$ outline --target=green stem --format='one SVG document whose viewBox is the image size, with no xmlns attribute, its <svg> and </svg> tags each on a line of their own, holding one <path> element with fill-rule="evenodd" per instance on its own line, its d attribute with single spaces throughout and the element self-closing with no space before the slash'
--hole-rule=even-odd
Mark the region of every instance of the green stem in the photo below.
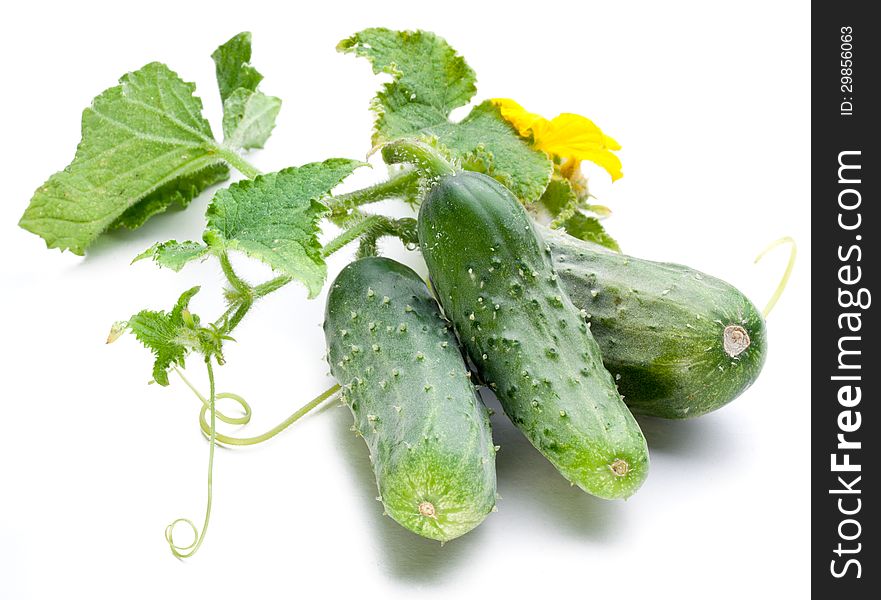
<svg viewBox="0 0 881 600">
<path fill-rule="evenodd" d="M 271 293 L 290 283 L 293 279 L 292 277 L 284 275 L 285 276 L 279 276 L 273 279 L 258 285 L 253 288 L 253 296 L 255 300 Z"/>
<path fill-rule="evenodd" d="M 371 215 L 369 216 L 362 216 L 359 221 L 326 244 L 322 249 L 322 256 L 326 257 L 341 249 L 362 235 L 369 231 L 371 227 L 384 218 L 378 215 Z"/>
<path fill-rule="evenodd" d="M 248 284 L 236 274 L 232 266 L 227 251 L 222 251 L 219 257 L 220 262 L 223 272 L 233 287 L 238 291 L 246 295 L 250 295 L 251 290 L 251 286 Z"/>
<path fill-rule="evenodd" d="M 382 154 L 384 161 L 388 164 L 396 164 L 401 163 L 412 164 L 420 176 L 429 179 L 456 173 L 456 169 L 447 158 L 443 156 L 439 150 L 422 141 L 410 138 L 403 138 L 383 145 Z"/>
<path fill-rule="evenodd" d="M 416 219 L 408 218 L 392 219 L 383 217 L 378 221 L 362 236 L 357 254 L 358 258 L 369 256 L 376 256 L 378 252 L 377 243 L 382 237 L 398 237 L 407 248 L 412 250 L 418 245 L 417 224 Z"/>
<path fill-rule="evenodd" d="M 249 296 L 242 299 L 236 309 L 223 328 L 223 333 L 227 335 L 239 324 L 253 305 L 253 299 Z"/>
<path fill-rule="evenodd" d="M 413 203 L 419 189 L 420 175 L 416 169 L 405 169 L 393 175 L 387 180 L 375 185 L 326 199 L 325 202 L 334 214 L 341 214 L 359 206 L 393 198 L 402 198 L 409 203 Z"/>
<path fill-rule="evenodd" d="M 214 323 L 215 326 L 224 330 L 224 332 L 228 334 L 230 331 L 226 329 L 228 323 L 228 319 L 239 307 L 238 303 L 230 305 L 226 310 Z"/>
<path fill-rule="evenodd" d="M 363 215 L 354 225 L 326 244 L 322 250 L 322 255 L 325 257 L 339 250 L 359 237 L 361 241 L 358 257 L 376 255 L 376 243 L 380 238 L 391 236 L 400 238 L 405 245 L 409 245 L 418 243 L 416 232 L 416 221 L 411 218 L 394 219 L 381 215 Z"/>
<path fill-rule="evenodd" d="M 218 154 L 221 158 L 247 178 L 253 179 L 262 173 L 259 170 L 248 162 L 233 150 L 222 147 L 218 149 Z"/>
<path fill-rule="evenodd" d="M 210 410 L 211 417 L 210 425 L 206 424 L 208 429 L 207 433 L 209 437 L 209 453 L 207 483 L 207 497 L 205 515 L 201 532 L 190 519 L 182 518 L 177 519 L 166 527 L 165 536 L 173 555 L 179 559 L 188 558 L 194 555 L 200 547 L 206 534 L 210 519 L 212 504 L 213 474 L 213 466 L 216 443 L 216 410 L 215 406 L 216 398 L 215 382 L 210 356 L 206 360 L 209 383 L 209 397 L 205 410 Z M 183 547 L 175 544 L 173 536 L 174 528 L 178 523 L 185 523 L 190 526 L 194 534 L 195 539 L 190 545 Z"/>
</svg>

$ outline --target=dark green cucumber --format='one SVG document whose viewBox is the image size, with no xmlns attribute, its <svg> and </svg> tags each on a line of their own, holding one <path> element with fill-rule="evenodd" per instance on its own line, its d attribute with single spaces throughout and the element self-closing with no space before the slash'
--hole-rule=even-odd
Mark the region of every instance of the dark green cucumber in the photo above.
<svg viewBox="0 0 881 600">
<path fill-rule="evenodd" d="M 630 496 L 644 482 L 649 464 L 646 443 L 638 425 L 620 397 L 610 374 L 603 366 L 599 350 L 580 311 L 573 305 L 557 281 L 551 258 L 523 207 L 504 186 L 487 176 L 469 171 L 440 177 L 422 203 L 418 221 L 420 245 L 439 299 L 482 378 L 494 389 L 508 417 L 569 481 L 597 497 L 610 499 Z"/>
<path fill-rule="evenodd" d="M 554 264 L 563 286 L 574 303 L 588 313 L 593 335 L 599 344 L 605 365 L 618 379 L 619 389 L 633 412 L 668 418 L 684 418 L 698 416 L 719 408 L 736 398 L 754 382 L 762 368 L 766 353 L 766 330 L 762 314 L 742 293 L 728 283 L 685 266 L 644 260 L 612 252 L 595 244 L 579 240 L 559 231 L 540 228 L 554 256 Z"/>
<path fill-rule="evenodd" d="M 324 326 L 332 375 L 344 386 L 343 399 L 354 415 L 354 428 L 368 445 L 380 496 L 388 515 L 408 529 L 425 537 L 447 542 L 475 528 L 496 505 L 495 454 L 487 411 L 480 401 L 454 335 L 424 283 L 409 267 L 385 258 L 371 257 L 352 262 L 340 272 L 329 292 Z"/>
</svg>

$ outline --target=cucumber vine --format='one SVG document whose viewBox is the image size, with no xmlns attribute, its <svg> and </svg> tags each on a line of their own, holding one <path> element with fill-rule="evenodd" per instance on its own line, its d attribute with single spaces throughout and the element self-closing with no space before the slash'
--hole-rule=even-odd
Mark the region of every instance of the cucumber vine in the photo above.
<svg viewBox="0 0 881 600">
<path fill-rule="evenodd" d="M 159 242 L 133 259 L 148 259 L 177 272 L 191 262 L 216 259 L 225 278 L 223 313 L 209 323 L 190 311 L 189 304 L 200 288 L 185 290 L 170 311 L 143 310 L 113 325 L 107 341 L 112 343 L 128 330 L 154 355 L 153 381 L 169 386 L 168 372 L 173 370 L 200 401 L 199 426 L 209 443 L 206 508 L 201 529 L 187 518 L 170 522 L 164 534 L 174 556 L 187 559 L 199 550 L 207 532 L 211 511 L 215 445 L 248 446 L 268 441 L 340 391 L 339 385 L 331 386 L 267 432 L 243 439 L 218 433 L 217 424 L 247 425 L 253 410 L 241 395 L 216 391 L 215 368 L 225 364 L 223 346 L 260 299 L 296 281 L 303 285 L 310 299 L 319 294 L 327 277 L 326 257 L 357 242 L 357 257 L 377 255 L 381 238 L 398 238 L 409 250 L 417 249 L 417 220 L 369 212 L 366 207 L 391 198 L 415 208 L 433 179 L 459 169 L 482 172 L 509 188 L 532 213 L 547 213 L 552 226 L 618 251 L 618 246 L 598 221 L 610 211 L 594 203 L 579 168 L 582 159 L 541 138 L 528 124 L 542 122 L 558 142 L 577 140 L 590 156 L 600 156 L 620 177 L 620 161 L 610 152 L 619 146 L 587 119 L 568 113 L 548 122 L 508 100 L 486 100 L 473 106 L 463 120 L 450 121 L 451 111 L 471 104 L 477 90 L 475 73 L 445 40 L 429 32 L 371 28 L 341 41 L 336 50 L 367 59 L 375 72 L 390 75 L 373 101 L 375 120 L 371 144 L 389 167 L 389 177 L 378 184 L 336 195 L 332 191 L 366 162 L 339 157 L 262 174 L 242 154 L 263 147 L 272 133 L 282 102 L 258 89 L 264 77 L 251 65 L 251 34 L 235 35 L 212 53 L 223 112 L 223 142 L 215 137 L 194 86 L 162 63 L 151 63 L 122 77 L 118 85 L 103 91 L 82 114 L 82 138 L 71 164 L 51 176 L 36 191 L 18 224 L 43 238 L 48 246 L 82 255 L 99 236 L 117 227 L 136 228 L 173 205 L 184 207 L 205 190 L 227 179 L 232 168 L 245 178 L 215 192 L 207 209 L 201 240 Z M 253 285 L 238 274 L 229 258 L 235 252 L 269 265 L 274 277 Z M 207 371 L 209 390 L 205 396 L 184 376 L 187 357 L 198 354 Z M 195 537 L 187 547 L 174 543 L 174 530 L 179 523 L 189 525 Z M 242 416 L 229 416 L 215 407 L 218 399 L 231 399 L 242 409 Z M 339 228 L 338 234 L 322 246 L 318 237 L 324 222 Z M 791 265 L 765 312 L 773 307 L 791 271 Z M 584 139 L 599 139 L 595 148 Z"/>
</svg>

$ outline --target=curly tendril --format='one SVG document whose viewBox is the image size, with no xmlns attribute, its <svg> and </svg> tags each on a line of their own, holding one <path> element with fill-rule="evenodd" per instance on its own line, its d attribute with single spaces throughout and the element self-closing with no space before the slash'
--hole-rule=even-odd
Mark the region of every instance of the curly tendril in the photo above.
<svg viewBox="0 0 881 600">
<path fill-rule="evenodd" d="M 217 412 L 215 407 L 216 395 L 213 368 L 209 358 L 206 362 L 209 384 L 209 398 L 203 401 L 207 403 L 211 417 L 209 429 L 209 453 L 207 483 L 207 496 L 206 507 L 203 525 L 200 532 L 196 526 L 190 519 L 180 518 L 173 521 L 165 528 L 165 537 L 173 555 L 180 559 L 189 558 L 197 552 L 203 541 L 209 524 L 212 504 L 213 470 L 214 454 L 216 443 L 216 422 Z M 180 546 L 174 543 L 174 528 L 181 523 L 186 523 L 192 529 L 194 536 L 194 541 L 187 546 Z"/>
<path fill-rule="evenodd" d="M 245 446 L 254 445 L 269 440 L 330 398 L 340 390 L 339 384 L 335 384 L 313 399 L 276 426 L 258 436 L 247 438 L 239 438 L 217 433 L 216 428 L 217 420 L 234 425 L 247 425 L 250 421 L 253 412 L 248 402 L 241 395 L 230 393 L 216 393 L 213 369 L 210 363 L 206 361 L 209 381 L 209 395 L 206 399 L 175 365 L 173 369 L 190 390 L 198 397 L 202 404 L 200 415 L 200 428 L 209 440 L 209 452 L 207 486 L 207 500 L 204 520 L 201 532 L 193 521 L 187 518 L 179 518 L 171 522 L 165 529 L 165 537 L 173 555 L 180 559 L 188 558 L 194 555 L 201 545 L 207 531 L 211 513 L 214 451 L 217 444 L 232 446 Z M 186 546 L 177 545 L 174 540 L 174 530 L 180 524 L 186 524 L 193 531 L 194 541 Z M 215 408 L 218 399 L 232 399 L 242 408 L 242 416 L 229 416 Z M 205 419 L 210 413 L 210 421 Z"/>
<path fill-rule="evenodd" d="M 786 236 L 773 242 L 760 253 L 755 259 L 754 264 L 756 264 L 770 251 L 778 246 L 785 244 L 789 244 L 790 248 L 790 256 L 782 277 L 777 287 L 762 312 L 764 317 L 767 318 L 781 296 L 788 283 L 793 270 L 797 254 L 797 246 L 795 241 L 792 237 Z"/>
<path fill-rule="evenodd" d="M 327 400 L 333 397 L 340 389 L 339 384 L 335 384 L 298 409 L 279 424 L 260 435 L 247 438 L 240 438 L 213 432 L 215 441 L 220 444 L 227 446 L 244 446 L 255 445 L 266 441 L 274 437 Z M 224 423 L 236 425 L 245 425 L 250 422 L 252 410 L 248 402 L 238 394 L 222 392 L 216 394 L 216 399 L 230 399 L 236 402 L 242 409 L 244 415 L 237 417 L 231 417 L 215 409 L 216 418 Z M 202 403 L 200 415 L 200 428 L 207 438 L 212 435 L 212 428 L 206 418 L 210 410 L 210 403 L 189 381 L 178 368 L 174 367 L 175 371 Z"/>
</svg>

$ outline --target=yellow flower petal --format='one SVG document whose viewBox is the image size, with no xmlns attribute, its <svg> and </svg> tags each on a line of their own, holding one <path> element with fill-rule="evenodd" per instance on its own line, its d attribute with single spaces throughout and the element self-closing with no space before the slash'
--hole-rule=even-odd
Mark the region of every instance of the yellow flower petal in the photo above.
<svg viewBox="0 0 881 600">
<path fill-rule="evenodd" d="M 619 158 L 614 154 L 607 150 L 594 150 L 592 151 L 586 151 L 575 157 L 568 159 L 577 161 L 586 160 L 592 162 L 601 167 L 609 173 L 613 182 L 623 177 L 622 164 Z"/>
<path fill-rule="evenodd" d="M 510 99 L 494 99 L 493 103 L 499 107 L 503 117 L 515 127 L 522 136 L 527 137 L 532 136 L 534 147 L 554 156 L 567 159 L 572 162 L 570 168 L 574 173 L 575 161 L 588 160 L 604 168 L 610 175 L 613 181 L 623 176 L 620 159 L 611 152 L 622 149 L 620 144 L 601 130 L 595 123 L 583 116 L 571 113 L 562 113 L 550 121 L 534 113 L 529 112 L 516 102 Z"/>
<path fill-rule="evenodd" d="M 492 99 L 492 103 L 499 107 L 502 117 L 507 121 L 512 124 L 521 136 L 528 137 L 532 134 L 532 130 L 537 127 L 547 126 L 547 120 L 537 114 L 528 112 L 518 103 L 511 99 L 503 98 Z"/>
<path fill-rule="evenodd" d="M 551 154 L 579 160 L 588 160 L 597 164 L 605 169 L 614 181 L 623 175 L 620 160 L 611 152 L 622 148 L 614 139 L 606 135 L 590 120 L 580 115 L 565 112 L 551 120 L 548 128 L 540 135 L 535 135 L 535 146 Z"/>
</svg>

